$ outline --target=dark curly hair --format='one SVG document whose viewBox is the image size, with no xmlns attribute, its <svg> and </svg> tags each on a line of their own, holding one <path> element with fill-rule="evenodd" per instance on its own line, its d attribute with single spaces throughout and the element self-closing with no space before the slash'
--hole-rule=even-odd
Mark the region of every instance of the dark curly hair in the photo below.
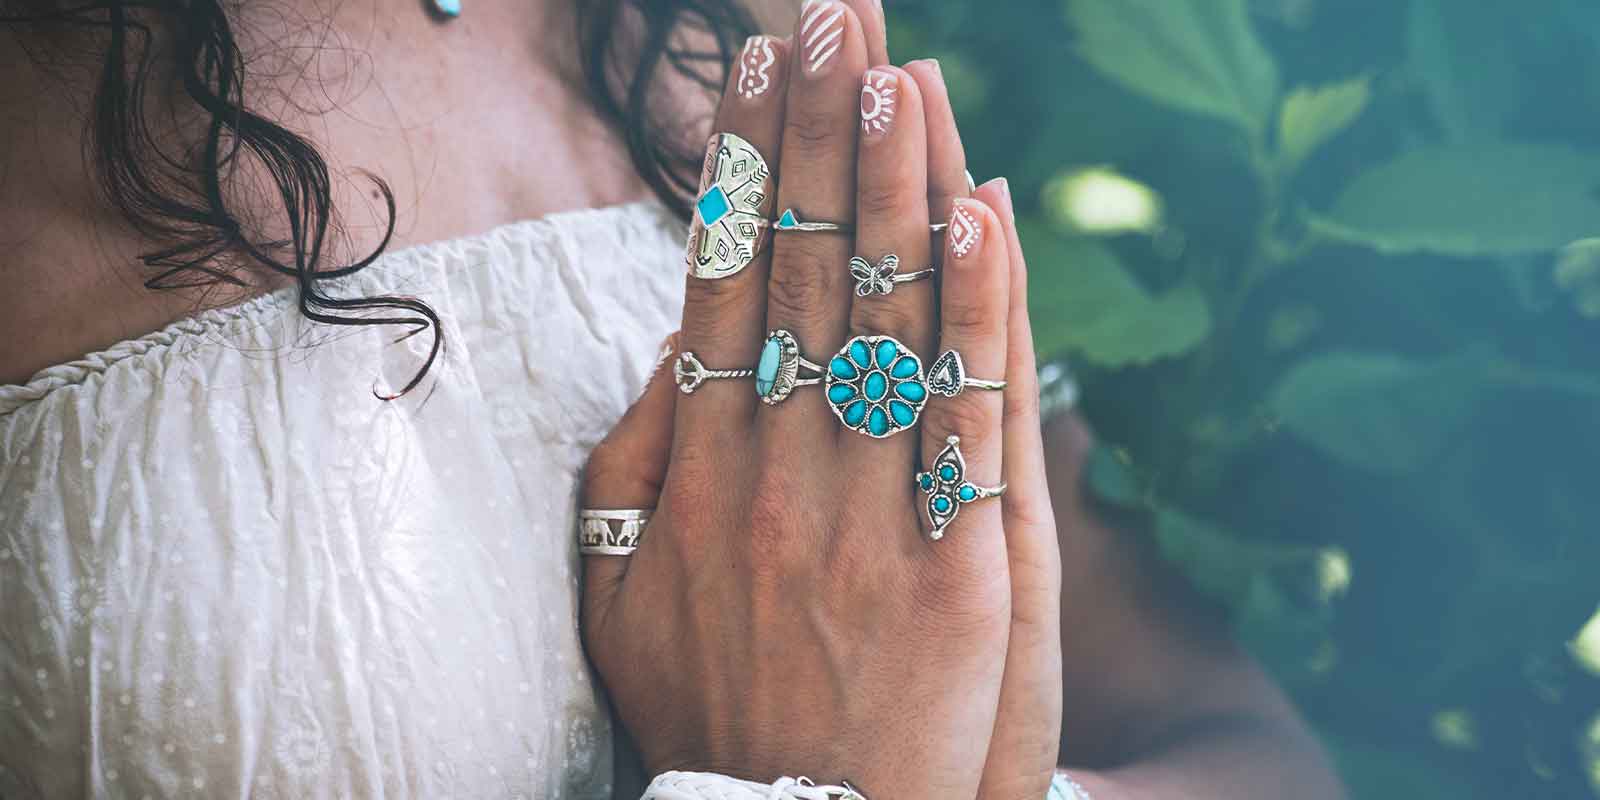
<svg viewBox="0 0 1600 800">
<path fill-rule="evenodd" d="M 328 295 L 324 283 L 367 267 L 386 249 L 394 233 L 395 197 L 381 176 L 369 175 L 388 211 L 382 241 L 371 251 L 352 263 L 328 264 L 328 240 L 338 229 L 328 165 L 312 142 L 250 109 L 245 65 L 224 0 L 108 0 L 69 5 L 57 0 L 0 1 L 0 23 L 11 27 L 31 52 L 33 39 L 49 40 L 53 32 L 70 28 L 94 34 L 97 75 L 85 154 L 104 194 L 137 231 L 162 245 L 140 258 L 152 273 L 143 284 L 154 291 L 222 284 L 247 285 L 229 261 L 289 276 L 296 282 L 299 310 L 311 320 L 332 325 L 394 325 L 405 329 L 402 339 L 428 330 L 434 339 L 427 359 L 394 398 L 417 387 L 445 347 L 438 313 L 416 297 L 393 295 L 351 298 Z M 701 154 L 686 150 L 684 138 L 652 103 L 653 89 L 672 73 L 710 90 L 721 86 L 740 42 L 755 29 L 754 20 L 738 0 L 574 0 L 585 88 L 598 115 L 622 134 L 636 170 L 665 204 L 684 214 Z M 147 115 L 149 78 L 157 68 L 175 77 L 205 123 L 201 150 L 190 163 L 168 156 L 159 146 Z M 272 239 L 228 205 L 229 190 L 242 157 L 264 167 L 288 233 L 287 239 Z M 151 45 L 156 25 L 172 39 L 158 54 Z"/>
</svg>

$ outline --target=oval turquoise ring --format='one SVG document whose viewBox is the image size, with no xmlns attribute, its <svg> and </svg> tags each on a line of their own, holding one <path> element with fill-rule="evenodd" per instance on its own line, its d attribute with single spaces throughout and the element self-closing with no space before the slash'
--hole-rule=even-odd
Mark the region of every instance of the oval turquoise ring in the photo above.
<svg viewBox="0 0 1600 800">
<path fill-rule="evenodd" d="M 798 342 L 792 333 L 782 328 L 771 331 L 762 349 L 755 373 L 755 387 L 758 395 L 766 405 L 776 405 L 783 402 L 796 388 L 819 384 L 822 380 L 822 368 L 801 355 Z"/>
<path fill-rule="evenodd" d="M 846 427 L 873 438 L 886 438 L 915 425 L 928 399 L 928 389 L 920 357 L 897 340 L 888 336 L 857 336 L 849 341 L 828 364 L 824 379 L 829 406 Z"/>
</svg>

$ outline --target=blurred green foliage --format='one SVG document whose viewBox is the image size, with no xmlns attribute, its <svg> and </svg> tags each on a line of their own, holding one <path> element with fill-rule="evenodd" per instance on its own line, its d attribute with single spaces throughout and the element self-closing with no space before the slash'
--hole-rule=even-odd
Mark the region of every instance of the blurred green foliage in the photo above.
<svg viewBox="0 0 1600 800">
<path fill-rule="evenodd" d="M 1162 553 L 1233 614 L 1241 636 L 1284 683 L 1322 734 L 1357 798 L 1600 798 L 1600 599 L 1600 374 L 1600 4 L 1587 0 L 1039 0 L 890 2 L 891 49 L 897 58 L 941 58 L 975 175 L 1011 177 L 1029 255 L 1036 341 L 1044 357 L 1066 360 L 1082 383 L 1082 407 L 1102 442 L 1087 474 L 1104 501 L 1142 511 Z"/>
</svg>

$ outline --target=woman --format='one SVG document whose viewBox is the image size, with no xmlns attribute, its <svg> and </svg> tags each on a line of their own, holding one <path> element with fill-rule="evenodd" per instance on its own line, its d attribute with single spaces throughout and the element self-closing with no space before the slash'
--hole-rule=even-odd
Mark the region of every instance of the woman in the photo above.
<svg viewBox="0 0 1600 800">
<path fill-rule="evenodd" d="M 7 5 L 4 216 L 11 234 L 10 288 L 0 309 L 0 796 L 603 797 L 611 792 L 611 730 L 579 644 L 578 557 L 572 539 L 578 472 L 657 362 L 693 369 L 755 366 L 770 328 L 790 330 L 808 359 L 846 348 L 847 334 L 894 335 L 898 347 L 960 352 L 972 379 L 1010 382 L 998 393 L 956 380 L 960 397 L 930 399 L 916 431 L 878 439 L 840 430 L 822 392 L 759 405 L 747 382 L 711 378 L 683 394 L 659 367 L 634 409 L 594 454 L 582 500 L 587 508 L 655 510 L 636 556 L 592 556 L 585 571 L 584 639 L 622 719 L 653 772 L 696 770 L 764 781 L 805 773 L 826 783 L 853 782 L 868 797 L 1042 797 L 1060 740 L 1084 790 L 1097 798 L 1338 796 L 1314 745 L 1276 691 L 1211 626 L 1173 611 L 1140 550 L 1087 517 L 1073 487 L 1083 437 L 1064 421 L 1049 432 L 1056 463 L 1046 465 L 1039 432 L 1023 268 L 1003 181 L 969 192 L 964 160 L 937 64 L 888 67 L 881 8 L 864 0 L 787 8 L 790 36 L 741 44 L 747 15 L 733 4 L 710 2 L 476 4 L 453 19 L 385 3 Z M 701 251 L 729 274 L 680 283 L 682 220 L 698 156 L 679 156 L 713 130 L 737 137 L 769 161 L 762 219 L 780 207 L 835 230 L 765 230 L 748 254 Z M 962 497 L 937 542 L 919 534 L 911 479 L 938 451 L 962 452 L 973 484 L 1005 495 Z M 718 150 L 697 211 L 691 254 L 706 243 Z M 859 298 L 843 265 L 865 256 L 869 289 Z M 656 345 L 676 326 L 683 338 L 665 353 Z"/>
</svg>

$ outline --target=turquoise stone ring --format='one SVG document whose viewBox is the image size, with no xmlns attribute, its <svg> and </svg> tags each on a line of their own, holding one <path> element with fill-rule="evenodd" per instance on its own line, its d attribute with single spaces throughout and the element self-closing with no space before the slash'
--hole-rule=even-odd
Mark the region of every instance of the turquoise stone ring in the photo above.
<svg viewBox="0 0 1600 800">
<path fill-rule="evenodd" d="M 929 393 L 920 358 L 898 340 L 888 336 L 859 336 L 850 340 L 829 362 L 824 377 L 825 392 L 831 409 L 846 427 L 873 438 L 885 438 L 915 425 L 927 401 Z"/>
<path fill-rule="evenodd" d="M 769 222 L 767 218 L 767 202 L 772 195 L 770 170 L 762 154 L 749 142 L 732 133 L 718 133 L 709 142 L 701 182 L 701 193 L 694 202 L 687 259 L 690 274 L 700 279 L 718 279 L 732 276 L 743 270 L 759 252 Z"/>
<path fill-rule="evenodd" d="M 776 405 L 784 401 L 797 388 L 822 383 L 822 368 L 801 355 L 798 342 L 791 332 L 781 329 L 771 331 L 763 346 L 755 372 L 755 387 L 758 395 L 767 405 Z"/>
<path fill-rule="evenodd" d="M 917 488 L 928 497 L 925 508 L 931 528 L 928 537 L 936 541 L 943 537 L 946 529 L 955 519 L 962 505 L 986 498 L 1002 496 L 1006 489 L 1006 483 L 990 488 L 977 486 L 966 479 L 966 466 L 959 448 L 959 437 L 953 435 L 946 438 L 947 446 L 941 450 L 929 471 L 917 473 L 916 480 Z"/>
</svg>

